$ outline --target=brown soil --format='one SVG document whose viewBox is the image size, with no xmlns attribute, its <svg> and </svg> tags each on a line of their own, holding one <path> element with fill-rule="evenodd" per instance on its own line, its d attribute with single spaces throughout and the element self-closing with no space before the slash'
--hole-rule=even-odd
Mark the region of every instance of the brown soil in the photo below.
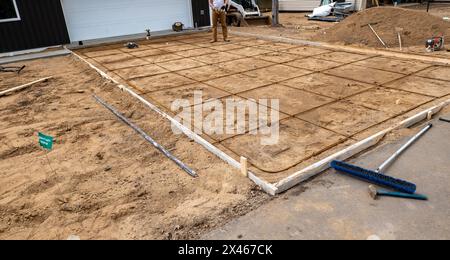
<svg viewBox="0 0 450 260">
<path fill-rule="evenodd" d="M 330 42 L 338 42 L 346 44 L 358 44 L 373 47 L 382 47 L 382 45 L 367 25 L 370 23 L 386 44 L 390 46 L 398 46 L 398 39 L 396 27 L 403 28 L 401 33 L 404 46 L 409 46 L 424 45 L 426 39 L 436 36 L 450 35 L 450 24 L 441 18 L 422 11 L 409 10 L 400 8 L 386 7 L 380 7 L 378 8 L 372 8 L 355 14 L 349 17 L 342 22 L 323 32 L 318 33 L 314 40 Z"/>
<path fill-rule="evenodd" d="M 281 26 L 277 27 L 267 26 L 235 27 L 230 28 L 231 31 L 245 32 L 264 35 L 269 35 L 287 37 L 296 38 L 294 39 L 310 40 L 317 35 L 317 33 L 322 31 L 335 25 L 336 23 L 323 22 L 317 21 L 311 21 L 305 16 L 311 12 L 297 12 L 293 13 L 280 13 L 280 20 Z M 271 15 L 270 13 L 266 13 L 266 15 Z"/>
<path fill-rule="evenodd" d="M 183 136 L 173 135 L 169 122 L 149 110 L 102 78 L 77 59 L 70 56 L 26 62 L 27 68 L 20 76 L 9 73 L 0 73 L 0 91 L 47 76 L 54 76 L 54 79 L 6 97 L 1 97 L 0 114 L 0 239 L 64 239 L 73 234 L 85 239 L 186 239 L 197 238 L 207 230 L 222 225 L 235 216 L 242 215 L 260 205 L 269 198 L 244 177 L 201 147 Z M 199 178 L 193 179 L 100 105 L 91 97 L 95 93 L 121 111 L 180 159 L 199 173 Z M 37 131 L 54 136 L 56 140 L 54 150 L 48 153 L 49 165 L 45 153 L 37 144 Z"/>
</svg>

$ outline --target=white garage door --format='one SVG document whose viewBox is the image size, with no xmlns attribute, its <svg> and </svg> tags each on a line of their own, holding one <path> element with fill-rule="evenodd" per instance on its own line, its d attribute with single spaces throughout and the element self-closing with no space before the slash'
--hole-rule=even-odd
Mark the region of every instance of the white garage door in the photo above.
<svg viewBox="0 0 450 260">
<path fill-rule="evenodd" d="M 187 0 L 61 0 L 68 29 L 71 41 L 79 41 L 143 33 L 148 27 L 152 31 L 159 31 L 171 29 L 173 23 L 178 21 L 184 24 L 188 27 L 192 27 L 191 5 L 191 1 Z"/>
</svg>

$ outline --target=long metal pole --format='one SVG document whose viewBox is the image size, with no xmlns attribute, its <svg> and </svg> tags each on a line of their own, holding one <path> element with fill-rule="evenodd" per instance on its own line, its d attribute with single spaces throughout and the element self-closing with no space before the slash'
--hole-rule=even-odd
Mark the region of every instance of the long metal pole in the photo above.
<svg viewBox="0 0 450 260">
<path fill-rule="evenodd" d="M 379 167 L 375 172 L 382 173 L 405 151 L 416 141 L 430 129 L 431 129 L 433 125 L 431 124 L 430 124 L 422 130 L 412 138 L 404 145 L 394 154 Z"/>
<path fill-rule="evenodd" d="M 178 159 L 175 157 L 168 151 L 149 136 L 141 129 L 130 121 L 119 112 L 113 107 L 108 104 L 100 98 L 98 96 L 94 95 L 93 97 L 101 104 L 115 115 L 125 123 L 132 128 L 143 137 L 157 149 L 161 152 L 167 157 L 173 161 L 181 168 L 186 172 L 193 177 L 198 177 L 197 173 L 191 169 Z"/>
</svg>

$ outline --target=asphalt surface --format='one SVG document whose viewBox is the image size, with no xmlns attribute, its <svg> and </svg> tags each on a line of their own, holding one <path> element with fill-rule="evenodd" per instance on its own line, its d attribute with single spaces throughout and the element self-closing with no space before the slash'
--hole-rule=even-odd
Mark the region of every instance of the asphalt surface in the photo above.
<svg viewBox="0 0 450 260">
<path fill-rule="evenodd" d="M 450 124 L 434 120 L 434 127 L 408 150 L 387 170 L 387 174 L 416 183 L 418 187 L 417 193 L 426 194 L 430 201 L 418 201 L 383 197 L 375 201 L 368 194 L 368 184 L 330 170 L 312 181 L 291 190 L 245 216 L 234 220 L 223 227 L 205 235 L 203 239 L 258 239 L 267 240 L 290 239 L 358 239 L 362 240 L 421 239 L 450 239 Z M 384 145 L 349 162 L 367 168 L 375 169 L 411 137 L 407 137 L 395 143 Z"/>
</svg>

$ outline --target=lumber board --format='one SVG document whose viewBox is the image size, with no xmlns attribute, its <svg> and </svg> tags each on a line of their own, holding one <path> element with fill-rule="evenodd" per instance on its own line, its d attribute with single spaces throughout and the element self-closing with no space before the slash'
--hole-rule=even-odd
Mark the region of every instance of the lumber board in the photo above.
<svg viewBox="0 0 450 260">
<path fill-rule="evenodd" d="M 137 99 L 143 104 L 164 118 L 168 120 L 182 132 L 188 137 L 193 140 L 218 157 L 234 168 L 240 170 L 241 168 L 241 164 L 230 156 L 216 147 L 176 120 L 161 110 L 155 105 L 143 98 L 135 92 L 129 87 L 125 85 L 120 83 L 85 59 L 74 52 L 72 52 L 73 55 L 90 66 L 93 69 L 98 72 L 101 76 L 117 85 L 117 87 L 126 92 Z M 277 188 L 272 184 L 265 181 L 249 171 L 248 174 L 248 178 L 251 180 L 263 190 L 267 193 L 274 196 L 277 192 Z"/>
<path fill-rule="evenodd" d="M 44 82 L 54 77 L 49 76 L 51 77 L 46 77 L 32 82 L 15 87 L 8 89 L 4 91 L 0 92 L 0 97 L 7 95 L 16 91 L 22 90 L 27 88 L 35 84 L 42 82 Z"/>
</svg>

